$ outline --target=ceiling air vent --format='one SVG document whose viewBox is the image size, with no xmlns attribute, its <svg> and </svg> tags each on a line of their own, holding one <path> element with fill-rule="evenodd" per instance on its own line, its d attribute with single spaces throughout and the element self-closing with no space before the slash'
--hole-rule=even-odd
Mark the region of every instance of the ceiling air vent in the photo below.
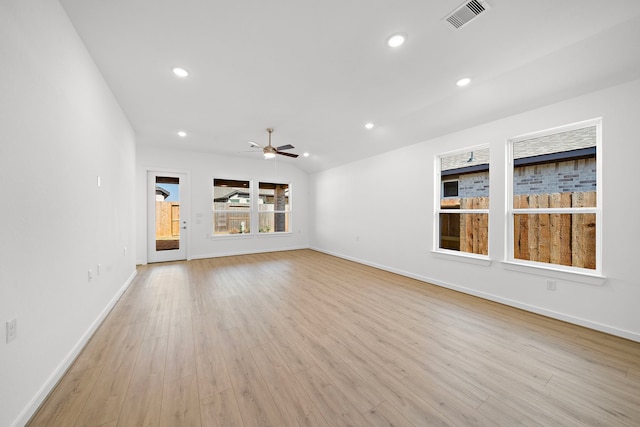
<svg viewBox="0 0 640 427">
<path fill-rule="evenodd" d="M 446 21 L 456 29 L 463 27 L 482 13 L 490 9 L 490 6 L 483 0 L 473 0 L 463 4 L 442 20 Z"/>
</svg>

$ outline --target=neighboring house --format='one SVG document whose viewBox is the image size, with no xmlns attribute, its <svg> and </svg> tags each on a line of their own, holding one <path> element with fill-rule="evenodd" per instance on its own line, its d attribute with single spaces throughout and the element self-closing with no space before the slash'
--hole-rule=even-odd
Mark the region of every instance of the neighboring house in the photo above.
<svg viewBox="0 0 640 427">
<path fill-rule="evenodd" d="M 567 132 L 531 139 L 514 144 L 514 171 L 513 184 L 514 194 L 545 194 L 569 192 L 587 192 L 596 190 L 596 166 L 595 127 L 589 127 Z M 480 151 L 445 157 L 442 160 L 442 198 L 489 197 L 489 150 Z"/>
<path fill-rule="evenodd" d="M 248 191 L 236 189 L 230 189 L 215 187 L 214 190 L 214 202 L 217 203 L 250 204 L 250 195 Z"/>
<path fill-rule="evenodd" d="M 169 197 L 170 193 L 170 192 L 163 188 L 158 186 L 155 187 L 156 201 L 164 201 Z"/>
<path fill-rule="evenodd" d="M 214 202 L 220 203 L 246 204 L 250 203 L 250 199 L 249 192 L 242 190 L 235 189 L 231 190 L 227 190 L 216 188 L 214 191 Z M 259 204 L 274 204 L 275 200 L 274 191 L 269 189 L 261 189 L 259 196 Z M 288 196 L 285 196 L 285 200 L 288 200 Z"/>
</svg>

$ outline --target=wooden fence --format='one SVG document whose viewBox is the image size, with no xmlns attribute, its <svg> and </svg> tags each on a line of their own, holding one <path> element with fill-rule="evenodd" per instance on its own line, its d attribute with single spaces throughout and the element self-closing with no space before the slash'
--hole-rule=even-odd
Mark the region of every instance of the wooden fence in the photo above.
<svg viewBox="0 0 640 427">
<path fill-rule="evenodd" d="M 240 233 L 243 228 L 245 233 L 250 232 L 250 225 L 251 219 L 250 212 L 246 206 L 235 206 L 220 202 L 214 202 L 214 232 L 217 234 L 233 234 Z M 289 231 L 289 213 L 273 212 L 274 204 L 259 204 L 259 232 Z M 282 221 L 280 225 L 283 229 L 276 229 L 276 221 L 278 218 Z M 241 224 L 244 223 L 244 228 Z"/>
<path fill-rule="evenodd" d="M 524 260 L 595 269 L 596 257 L 595 214 L 517 214 L 514 219 L 514 258 Z M 450 214 L 443 211 L 440 215 L 440 247 L 476 254 L 488 255 L 488 215 L 479 213 L 467 214 L 456 213 L 456 209 L 488 209 L 490 200 L 486 197 L 443 199 L 441 207 L 452 210 Z M 591 192 L 558 193 L 514 196 L 514 208 L 549 208 L 596 207 L 596 192 Z"/>
<path fill-rule="evenodd" d="M 596 268 L 596 257 L 595 214 L 544 214 L 516 215 L 514 219 L 514 258 L 519 259 L 592 269 Z M 514 196 L 514 208 L 556 208 L 579 207 L 596 207 L 596 192 L 575 192 L 573 193 L 560 193 Z"/>
<path fill-rule="evenodd" d="M 441 213 L 440 218 L 440 248 L 458 250 L 465 252 L 477 254 L 488 255 L 488 214 L 480 213 L 473 213 L 461 214 L 456 212 L 457 209 L 489 209 L 489 197 L 477 197 L 475 198 L 465 198 L 443 199 L 441 207 L 451 209 L 451 213 Z"/>
<path fill-rule="evenodd" d="M 248 205 L 235 206 L 220 202 L 214 202 L 214 234 L 226 234 L 249 233 L 251 220 Z"/>
<path fill-rule="evenodd" d="M 488 255 L 488 214 L 469 214 L 463 215 L 460 219 L 460 250 L 466 252 L 478 254 Z M 462 198 L 460 204 L 461 209 L 489 209 L 489 197 L 477 197 L 475 198 Z"/>
<path fill-rule="evenodd" d="M 156 239 L 168 239 L 180 236 L 180 209 L 179 202 L 156 201 Z"/>
</svg>

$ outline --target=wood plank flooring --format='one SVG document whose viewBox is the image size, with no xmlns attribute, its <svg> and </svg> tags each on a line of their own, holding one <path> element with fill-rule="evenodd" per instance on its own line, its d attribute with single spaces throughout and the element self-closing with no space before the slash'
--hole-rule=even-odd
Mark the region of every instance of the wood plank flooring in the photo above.
<svg viewBox="0 0 640 427">
<path fill-rule="evenodd" d="M 308 250 L 139 266 L 138 276 L 28 426 L 402 426 L 473 425 L 494 426 L 533 425 L 546 426 L 640 426 L 640 343 L 628 341 Z"/>
</svg>

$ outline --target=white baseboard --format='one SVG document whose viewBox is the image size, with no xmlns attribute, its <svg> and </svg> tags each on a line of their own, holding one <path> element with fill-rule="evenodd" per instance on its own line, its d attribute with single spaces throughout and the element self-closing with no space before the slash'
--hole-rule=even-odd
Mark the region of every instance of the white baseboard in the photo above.
<svg viewBox="0 0 640 427">
<path fill-rule="evenodd" d="M 290 251 L 295 250 L 309 249 L 309 246 L 291 246 L 293 247 L 278 248 L 274 249 L 274 248 L 259 250 L 232 251 L 226 252 L 221 252 L 210 254 L 206 254 L 194 255 L 189 259 L 202 259 L 222 257 L 230 256 L 245 255 L 274 252 Z"/>
<path fill-rule="evenodd" d="M 405 271 L 386 266 L 349 256 L 315 247 L 310 247 L 310 249 L 340 258 L 383 270 L 453 290 L 524 310 L 591 329 L 617 336 L 634 341 L 640 342 L 640 334 L 635 332 L 618 328 L 577 317 L 539 307 L 465 287 L 424 276 L 418 275 Z"/>
<path fill-rule="evenodd" d="M 72 364 L 98 328 L 133 281 L 137 274 L 135 269 L 124 284 L 113 297 L 76 344 L 67 355 L 47 380 L 45 383 L 12 425 L 12 427 L 20 427 L 26 425 Z"/>
</svg>

